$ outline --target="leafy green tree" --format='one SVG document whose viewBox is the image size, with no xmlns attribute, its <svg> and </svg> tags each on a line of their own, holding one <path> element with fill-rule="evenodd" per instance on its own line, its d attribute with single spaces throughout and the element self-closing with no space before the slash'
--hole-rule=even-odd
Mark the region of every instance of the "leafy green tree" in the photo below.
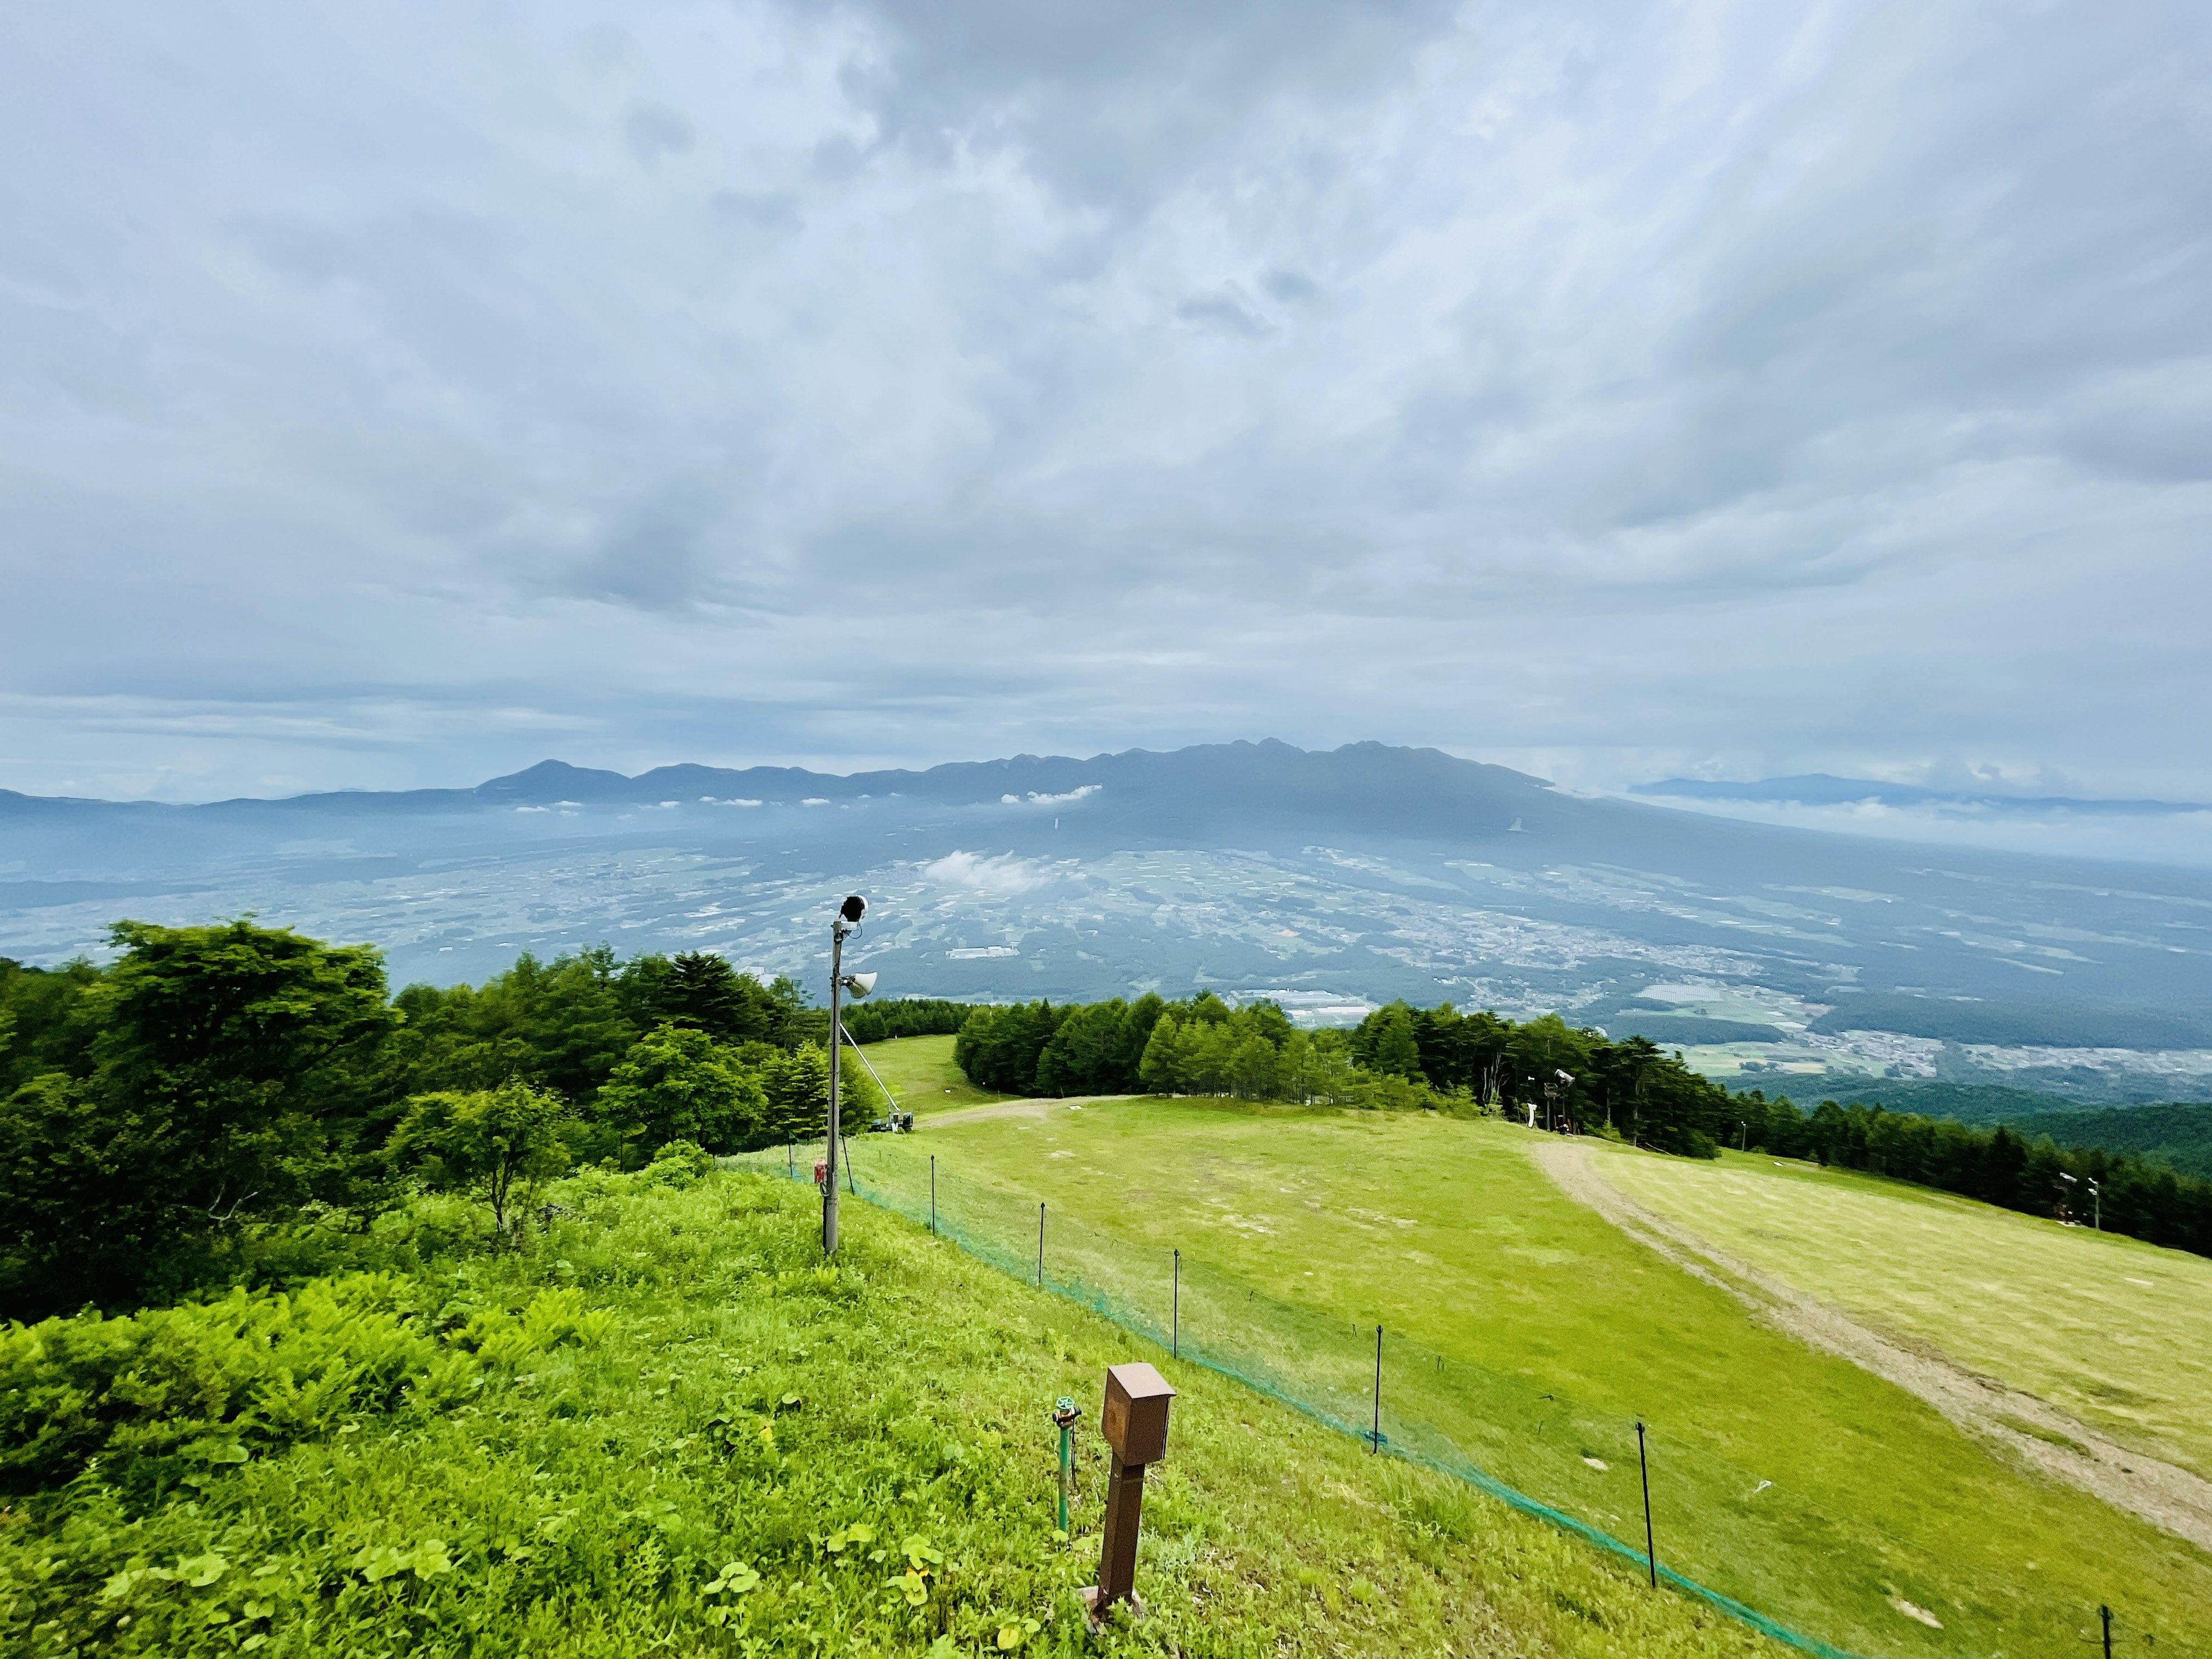
<svg viewBox="0 0 2212 1659">
<path fill-rule="evenodd" d="M 566 1135 L 574 1122 L 569 1109 L 559 1096 L 519 1079 L 487 1091 L 434 1092 L 411 1101 L 388 1146 L 393 1164 L 413 1173 L 433 1189 L 462 1189 L 490 1205 L 495 1233 L 505 1237 L 519 1222 L 540 1183 L 567 1170 L 571 1162 Z"/>
<path fill-rule="evenodd" d="M 392 1024 L 379 954 L 368 946 L 339 948 L 246 921 L 175 929 L 125 921 L 111 932 L 124 957 L 82 991 L 79 1014 L 97 1033 L 86 1050 L 89 1075 L 49 1074 L 13 1091 L 0 1107 L 0 1293 L 52 1306 L 86 1298 L 131 1298 L 191 1251 L 210 1246 L 246 1217 L 295 1205 L 347 1166 L 366 1107 L 365 1063 Z"/>
<path fill-rule="evenodd" d="M 1382 1011 L 1375 1019 L 1369 1068 L 1378 1073 L 1411 1079 L 1423 1075 L 1411 1011 L 1404 1003 L 1396 1003 Z"/>
<path fill-rule="evenodd" d="M 1033 1085 L 1038 1093 L 1059 1096 L 1124 1092 L 1133 1080 L 1123 1071 L 1121 1062 L 1123 1028 L 1128 1011 L 1126 1003 L 1116 999 L 1071 1009 L 1038 1055 Z"/>
<path fill-rule="evenodd" d="M 40 1076 L 53 1073 L 82 1079 L 91 1071 L 90 1046 L 98 1028 L 82 1015 L 85 995 L 101 980 L 101 971 L 81 957 L 51 970 L 29 966 L 0 957 L 0 1099 Z"/>
<path fill-rule="evenodd" d="M 720 956 L 708 952 L 686 952 L 669 958 L 651 999 L 651 1013 L 657 1021 L 696 1028 L 725 1042 L 772 1041 L 783 1020 L 783 1012 L 776 1000 L 750 975 L 738 973 Z"/>
<path fill-rule="evenodd" d="M 669 1141 L 690 1140 L 713 1152 L 728 1152 L 765 1142 L 769 1109 L 761 1078 L 733 1052 L 701 1029 L 665 1024 L 641 1037 L 597 1094 L 587 1115 L 620 1150 L 621 1161 L 635 1166 Z"/>
<path fill-rule="evenodd" d="M 1034 1004 L 975 1008 L 963 1024 L 955 1043 L 954 1059 L 964 1074 L 977 1086 L 1008 1093 L 1037 1094 L 1037 1064 L 1071 1010 L 1056 1008 L 1042 1000 Z"/>
<path fill-rule="evenodd" d="M 1282 1066 L 1280 1052 L 1262 1036 L 1253 1034 L 1241 1038 L 1231 1055 L 1228 1067 L 1230 1091 L 1236 1098 L 1256 1101 L 1279 1099 L 1282 1095 Z"/>
<path fill-rule="evenodd" d="M 1181 1044 L 1181 1024 L 1171 1013 L 1163 1014 L 1153 1024 L 1139 1063 L 1139 1076 L 1141 1087 L 1152 1094 L 1170 1095 L 1181 1091 L 1182 1081 Z"/>
<path fill-rule="evenodd" d="M 769 1145 L 800 1141 L 826 1134 L 828 1104 L 828 1063 L 826 1051 L 808 1044 L 771 1058 L 762 1068 L 762 1080 L 767 1102 L 766 1130 Z"/>
<path fill-rule="evenodd" d="M 587 1101 L 652 1022 L 632 1018 L 621 968 L 610 950 L 602 947 L 543 962 L 524 951 L 511 968 L 476 988 L 410 986 L 396 1000 L 407 1021 L 385 1050 L 379 1090 L 393 1108 L 415 1094 L 434 1091 L 486 1089 L 514 1078 L 523 1078 L 573 1101 Z"/>
<path fill-rule="evenodd" d="M 1118 1091 L 1133 1091 L 1142 1086 L 1139 1076 L 1142 1060 L 1153 1029 L 1168 1005 L 1156 993 L 1147 993 L 1128 1006 L 1115 1033 L 1113 1069 L 1121 1081 Z"/>
</svg>

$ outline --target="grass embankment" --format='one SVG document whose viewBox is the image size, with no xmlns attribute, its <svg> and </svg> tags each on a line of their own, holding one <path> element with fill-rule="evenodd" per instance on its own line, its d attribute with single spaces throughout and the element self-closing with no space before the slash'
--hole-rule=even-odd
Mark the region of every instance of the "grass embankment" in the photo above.
<svg viewBox="0 0 2212 1659">
<path fill-rule="evenodd" d="M 1525 1420 L 1501 1423 L 1444 1397 L 1449 1379 L 1388 1378 L 1385 1394 L 1407 1405 L 1426 1389 L 1479 1462 L 1519 1455 L 1573 1400 L 1623 1428 L 1641 1415 L 1662 1435 L 1670 1460 L 1655 1481 L 1662 1559 L 1810 1634 L 1870 1654 L 2073 1654 L 2105 1601 L 2131 1631 L 2156 1631 L 2161 1648 L 2183 1641 L 2212 1605 L 2212 1559 L 2087 1496 L 2005 1463 L 1909 1394 L 1756 1322 L 1733 1297 L 1675 1268 L 1559 1191 L 1528 1158 L 1528 1132 L 1498 1122 L 1135 1099 L 943 1123 L 912 1143 L 872 1144 L 861 1153 L 884 1168 L 933 1152 L 948 1182 L 965 1176 L 1051 1203 L 1054 1214 L 1127 1242 L 1130 1258 L 1163 1281 L 1170 1246 L 1186 1255 L 1186 1340 L 1206 1341 L 1188 1298 L 1192 1264 L 1221 1263 L 1265 1293 L 1417 1338 L 1445 1361 L 1526 1380 Z M 1632 1437 L 1625 1470 L 1618 1451 L 1600 1451 L 1603 1469 L 1561 1458 L 1577 1487 L 1538 1492 L 1640 1542 Z M 2098 1241 L 2068 1232 L 2079 1271 L 2109 1272 Z M 2024 1295 L 2064 1265 L 2031 1255 L 2020 1261 Z M 1865 1248 L 1909 1257 L 1921 1243 L 1909 1232 Z M 1675 1495 L 1701 1480 L 1694 1503 Z"/>
<path fill-rule="evenodd" d="M 2212 1260 L 2027 1216 L 1869 1175 L 1729 1152 L 1717 1165 L 1621 1155 L 1604 1158 L 1599 1170 L 1625 1194 L 1729 1254 L 1883 1329 L 2058 1406 L 2119 1441 L 2212 1477 Z"/>
<path fill-rule="evenodd" d="M 896 1097 L 902 1109 L 919 1115 L 958 1107 L 998 1103 L 1012 1097 L 975 1087 L 952 1061 L 955 1037 L 948 1035 L 896 1038 L 864 1045 L 866 1060 Z"/>
<path fill-rule="evenodd" d="M 0 1646 L 11 1654 L 531 1655 L 956 1653 L 1748 1655 L 1768 1644 L 1554 1532 L 1443 1480 L 1396 1464 L 1049 1297 L 1022 1289 L 892 1215 L 852 1205 L 839 1263 L 820 1263 L 811 1188 L 720 1173 L 684 1189 L 647 1177 L 580 1177 L 552 1194 L 568 1211 L 520 1250 L 485 1254 L 461 1206 L 429 1200 L 325 1252 L 384 1276 L 128 1321 L 8 1332 L 0 1352 L 0 1465 L 16 1493 L 0 1513 Z M 1139 1585 L 1153 1616 L 1091 1639 L 1073 1595 L 1095 1574 L 1103 1473 L 1095 1415 L 1105 1364 L 1152 1358 L 1178 1387 L 1170 1459 L 1149 1481 Z M 1051 1402 L 1064 1393 L 1084 1404 L 1074 1540 L 1054 1540 Z"/>
</svg>

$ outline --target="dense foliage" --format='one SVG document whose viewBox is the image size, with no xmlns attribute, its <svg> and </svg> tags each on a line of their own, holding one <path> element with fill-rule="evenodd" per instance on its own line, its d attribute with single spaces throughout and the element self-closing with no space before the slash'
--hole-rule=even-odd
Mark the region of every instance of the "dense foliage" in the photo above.
<svg viewBox="0 0 2212 1659">
<path fill-rule="evenodd" d="M 2008 1119 L 2015 1132 L 2029 1137 L 2044 1135 L 2062 1145 L 2100 1147 L 2108 1152 L 2134 1154 L 2148 1163 L 2167 1164 L 2184 1175 L 2212 1180 L 2212 1103 L 2193 1103 L 2042 1113 Z"/>
<path fill-rule="evenodd" d="M 972 1011 L 971 1005 L 936 999 L 915 998 L 847 1004 L 842 1016 L 846 1031 L 854 1042 L 865 1044 L 889 1039 L 927 1036 L 956 1035 Z"/>
<path fill-rule="evenodd" d="M 1204 1094 L 1243 1099 L 1337 1104 L 1435 1106 L 1443 1103 L 1418 1082 L 1358 1068 L 1341 1032 L 1302 1032 L 1273 1002 L 1258 1001 L 1234 1009 L 1209 991 L 1173 1004 L 1149 994 L 1132 1004 L 1119 1000 L 1054 1007 L 1048 1002 L 977 1008 L 966 1018 L 955 1046 L 955 1061 L 975 1085 L 1007 1093 L 1056 1096 L 1124 1093 Z"/>
<path fill-rule="evenodd" d="M 725 1152 L 821 1133 L 827 1107 L 826 1018 L 784 979 L 766 986 L 705 952 L 618 961 L 605 949 L 542 963 L 528 954 L 483 986 L 411 986 L 389 998 L 379 954 L 240 921 L 193 929 L 117 923 L 115 964 L 39 969 L 0 959 L 0 1314 L 158 1298 L 228 1271 L 253 1228 L 317 1206 L 365 1224 L 412 1184 L 469 1190 L 484 1199 L 504 1231 L 516 1196 L 579 1161 L 636 1168 L 674 1140 Z M 854 1075 L 855 1114 L 878 1105 L 865 1073 Z"/>
</svg>

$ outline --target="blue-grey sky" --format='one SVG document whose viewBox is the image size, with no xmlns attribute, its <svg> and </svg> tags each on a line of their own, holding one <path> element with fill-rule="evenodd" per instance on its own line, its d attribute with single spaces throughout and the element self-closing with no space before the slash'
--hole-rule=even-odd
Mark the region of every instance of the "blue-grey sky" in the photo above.
<svg viewBox="0 0 2212 1659">
<path fill-rule="evenodd" d="M 16 3 L 0 91 L 0 787 L 167 798 L 476 781 L 550 755 L 629 770 L 672 760 L 853 766 L 1246 737 L 1430 743 L 1602 788 L 1651 777 L 1813 772 L 2212 799 L 2212 10 L 2197 0 L 2034 3 L 1104 4 L 204 4 Z"/>
</svg>

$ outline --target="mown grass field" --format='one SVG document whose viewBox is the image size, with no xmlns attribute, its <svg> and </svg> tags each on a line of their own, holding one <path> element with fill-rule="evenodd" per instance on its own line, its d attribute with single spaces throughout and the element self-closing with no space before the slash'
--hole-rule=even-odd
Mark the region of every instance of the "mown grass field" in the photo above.
<svg viewBox="0 0 2212 1659">
<path fill-rule="evenodd" d="M 896 1097 L 902 1109 L 921 1114 L 998 1102 L 1010 1097 L 973 1086 L 952 1062 L 955 1037 L 948 1035 L 897 1038 L 865 1045 L 866 1059 Z"/>
<path fill-rule="evenodd" d="M 1229 1267 L 1265 1293 L 1410 1335 L 1449 1360 L 1504 1373 L 1626 1425 L 1640 1414 L 1674 1450 L 1765 1481 L 1702 1537 L 1698 1513 L 1668 1508 L 1661 1470 L 1662 1557 L 1836 1644 L 1873 1654 L 2075 1654 L 2102 1601 L 2118 1610 L 2125 1631 L 2156 1632 L 2162 1649 L 2186 1652 L 2212 1603 L 2212 1559 L 2080 1492 L 2002 1463 L 1911 1395 L 1754 1322 L 1735 1299 L 1673 1267 L 1559 1191 L 1528 1159 L 1528 1132 L 1500 1123 L 1182 1101 L 1133 1100 L 1017 1107 L 860 1152 L 888 1175 L 933 1152 L 949 1180 L 979 1180 L 1121 1240 L 1164 1281 L 1169 1249 Z M 1625 1536 L 1639 1527 L 1632 1473 L 1612 1451 L 1591 1474 L 1584 1508 Z M 1759 1535 L 1745 1530 L 1782 1493 L 1806 1500 Z"/>
<path fill-rule="evenodd" d="M 1723 1250 L 1879 1328 L 2063 1407 L 2117 1440 L 2212 1476 L 2212 1260 L 2002 1210 L 1872 1176 L 1730 1152 L 1717 1164 L 1619 1154 L 1602 1157 L 1597 1170 L 1626 1194 Z"/>
<path fill-rule="evenodd" d="M 838 1264 L 821 1264 L 811 1188 L 724 1172 L 679 1190 L 644 1177 L 584 1177 L 552 1194 L 568 1210 L 520 1249 L 487 1254 L 459 1205 L 428 1200 L 339 1249 L 386 1273 L 374 1295 L 442 1357 L 381 1405 L 313 1376 L 257 1389 L 256 1401 L 291 1400 L 284 1445 L 243 1416 L 183 1459 L 190 1483 L 156 1479 L 118 1448 L 70 1485 L 15 1493 L 0 1510 L 0 1650 L 11 1654 L 283 1655 L 1001 1654 L 1754 1655 L 1765 1642 L 1452 1481 L 1362 1455 L 1355 1444 L 1198 1367 L 1177 1364 L 1103 1321 L 1008 1281 L 897 1218 L 854 1205 Z M 1105 1365 L 1149 1357 L 1178 1387 L 1170 1460 L 1149 1480 L 1139 1584 L 1152 1616 L 1091 1638 L 1074 1594 L 1095 1576 L 1103 1474 L 1096 1417 Z M 1055 1537 L 1054 1400 L 1066 1393 L 1084 1404 L 1073 1540 Z M 41 1363 L 19 1329 L 9 1351 L 10 1478 L 21 1484 L 25 1386 Z M 358 1328 L 330 1328 L 324 1346 L 361 1342 Z"/>
</svg>

